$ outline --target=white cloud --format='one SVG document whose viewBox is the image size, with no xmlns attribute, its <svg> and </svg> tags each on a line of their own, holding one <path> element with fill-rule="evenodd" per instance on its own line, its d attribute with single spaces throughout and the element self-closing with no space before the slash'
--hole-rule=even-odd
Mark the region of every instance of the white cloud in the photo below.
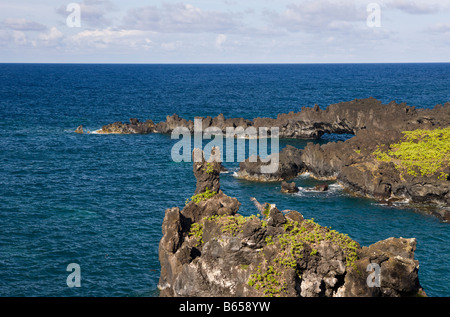
<svg viewBox="0 0 450 317">
<path fill-rule="evenodd" d="M 9 33 L 7 30 L 0 30 L 0 43 L 5 44 L 7 44 L 11 37 L 10 31 Z"/>
<path fill-rule="evenodd" d="M 430 0 L 421 1 L 405 0 L 392 0 L 387 2 L 386 3 L 386 8 L 394 8 L 410 14 L 430 14 L 437 13 L 444 9 L 449 5 L 444 5 L 441 1 L 437 2 Z"/>
<path fill-rule="evenodd" d="M 148 32 L 137 30 L 124 30 L 120 29 L 106 28 L 107 29 L 85 30 L 80 32 L 67 38 L 67 44 L 79 47 L 92 48 L 106 48 L 112 45 L 115 46 L 136 46 L 138 41 L 148 45 L 152 42 L 148 38 Z"/>
<path fill-rule="evenodd" d="M 176 50 L 182 46 L 182 42 L 180 41 L 176 41 L 174 42 L 165 42 L 161 44 L 161 48 L 164 50 L 168 51 L 172 51 Z"/>
<path fill-rule="evenodd" d="M 1 24 L 6 28 L 19 31 L 42 31 L 47 29 L 48 28 L 44 25 L 36 22 L 25 20 L 27 19 L 21 18 L 7 18 L 3 20 Z"/>
<path fill-rule="evenodd" d="M 57 40 L 63 37 L 63 33 L 59 31 L 56 27 L 52 27 L 47 33 L 40 33 L 38 37 L 39 40 L 47 42 Z"/>
<path fill-rule="evenodd" d="M 12 60 L 19 60 L 24 46 L 33 47 L 49 60 L 82 59 L 99 61 L 188 62 L 302 62 L 393 61 L 424 55 L 428 61 L 434 56 L 446 56 L 449 45 L 441 45 L 450 38 L 450 25 L 446 16 L 450 8 L 450 0 L 291 0 L 269 1 L 254 0 L 248 1 L 224 0 L 218 1 L 194 0 L 188 3 L 184 0 L 141 1 L 95 0 L 79 0 L 81 7 L 81 28 L 69 28 L 66 24 L 66 18 L 71 13 L 66 11 L 66 4 L 47 1 L 43 4 L 32 4 L 24 0 L 16 0 L 0 5 L 0 42 L 4 56 L 12 56 Z M 366 23 L 368 15 L 367 5 L 373 1 L 381 5 L 382 28 L 369 28 Z M 433 50 L 424 48 L 434 43 L 440 48 L 440 55 L 434 55 Z M 415 52 L 413 57 L 407 52 Z"/>
<path fill-rule="evenodd" d="M 442 50 L 446 48 L 447 48 L 447 51 L 450 47 L 450 23 L 446 22 L 448 23 L 438 23 L 429 26 L 424 30 L 426 34 L 428 34 L 434 46 L 433 50 Z M 448 57 L 450 53 L 447 53 Z"/>
<path fill-rule="evenodd" d="M 225 43 L 227 39 L 227 36 L 224 34 L 221 34 L 217 35 L 217 36 L 215 40 L 215 48 L 219 49 L 223 49 L 222 48 L 223 43 Z"/>
<path fill-rule="evenodd" d="M 428 27 L 427 30 L 435 33 L 450 33 L 450 23 L 438 23 Z"/>
<path fill-rule="evenodd" d="M 184 4 L 180 3 L 172 4 L 165 3 L 162 7 L 150 6 L 132 9 L 128 11 L 123 20 L 123 27 L 129 29 L 150 30 L 165 33 L 211 33 L 232 32 L 238 30 L 243 26 L 240 20 L 240 14 L 233 14 L 229 12 L 215 11 L 206 11 L 194 6 L 190 4 Z"/>
<path fill-rule="evenodd" d="M 13 39 L 15 44 L 20 45 L 26 45 L 28 42 L 27 38 L 24 32 L 15 30 L 14 32 L 13 30 Z"/>
<path fill-rule="evenodd" d="M 328 30 L 340 30 L 347 31 L 352 28 L 352 23 L 364 23 L 367 17 L 366 6 L 359 4 L 354 1 L 345 1 L 317 0 L 310 0 L 299 3 L 287 5 L 285 11 L 281 13 L 267 10 L 266 15 L 270 22 L 276 27 L 283 28 L 290 32 L 318 33 Z"/>
</svg>

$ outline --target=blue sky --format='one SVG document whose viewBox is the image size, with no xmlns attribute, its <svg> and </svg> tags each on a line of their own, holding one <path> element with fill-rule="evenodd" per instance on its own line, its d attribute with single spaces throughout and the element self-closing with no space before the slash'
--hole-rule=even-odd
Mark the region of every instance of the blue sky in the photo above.
<svg viewBox="0 0 450 317">
<path fill-rule="evenodd" d="M 29 1 L 21 0 L 7 1 L 0 2 L 0 62 L 144 63 L 341 63 L 364 62 L 450 62 L 450 0 L 424 0 L 357 0 L 192 0 L 138 1 L 94 0 L 72 1 L 51 0 Z M 80 27 L 70 27 L 66 21 L 71 12 L 66 10 L 70 3 L 78 4 L 80 9 Z M 366 10 L 369 3 L 375 3 L 380 9 L 379 27 L 372 27 L 366 22 L 370 13 Z"/>
</svg>

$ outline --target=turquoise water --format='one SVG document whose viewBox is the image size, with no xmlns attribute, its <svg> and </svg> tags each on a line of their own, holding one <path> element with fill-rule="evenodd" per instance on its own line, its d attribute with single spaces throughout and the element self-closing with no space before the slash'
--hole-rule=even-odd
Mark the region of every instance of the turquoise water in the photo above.
<svg viewBox="0 0 450 317">
<path fill-rule="evenodd" d="M 108 123 L 136 117 L 142 120 L 150 118 L 157 122 L 174 113 L 186 118 L 224 113 L 226 117 L 276 116 L 279 112 L 299 111 L 303 107 L 318 104 L 323 108 L 332 103 L 373 96 L 385 102 L 393 100 L 422 108 L 450 101 L 450 64 L 312 65 L 60 65 L 0 64 L 0 296 L 156 296 L 159 276 L 158 246 L 165 208 L 182 205 L 196 188 L 191 163 L 173 163 L 169 153 L 176 141 L 165 135 L 79 135 L 72 132 L 81 123 L 87 130 L 95 130 Z M 248 198 L 275 203 L 281 209 L 294 209 L 321 224 L 348 234 L 363 246 L 390 237 L 416 237 L 418 242 L 416 256 L 420 263 L 420 282 L 429 296 L 450 296 L 449 244 L 450 226 L 433 217 L 420 214 L 408 208 L 382 206 L 369 199 L 354 197 L 332 183 L 330 192 L 322 193 L 303 190 L 317 182 L 303 175 L 295 181 L 302 189 L 298 194 L 280 194 L 280 183 L 264 184 L 238 180 L 233 175 L 239 163 L 224 163 L 231 171 L 221 176 L 222 190 L 242 201 L 241 213 L 247 215 L 257 212 Z M 68 263 L 78 263 L 81 268 L 81 288 L 69 288 L 66 283 Z M 309 141 L 297 140 L 281 140 L 280 147 L 289 144 L 302 149 Z M 325 136 L 320 144 L 348 137 Z"/>
</svg>

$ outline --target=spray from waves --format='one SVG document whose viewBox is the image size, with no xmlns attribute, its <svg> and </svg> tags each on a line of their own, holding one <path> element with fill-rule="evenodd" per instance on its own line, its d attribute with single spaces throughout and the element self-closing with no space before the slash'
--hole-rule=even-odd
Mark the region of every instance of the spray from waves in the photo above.
<svg viewBox="0 0 450 317">
<path fill-rule="evenodd" d="M 84 127 L 84 133 L 82 134 L 104 134 L 102 133 L 101 133 L 101 129 L 92 130 L 86 129 Z M 71 133 L 76 133 L 75 130 L 76 129 L 63 129 L 64 133 L 68 133 L 73 134 Z"/>
<path fill-rule="evenodd" d="M 232 175 L 233 177 L 237 178 L 238 176 L 239 167 L 231 167 L 233 168 L 228 168 L 228 172 L 227 173 Z"/>
<path fill-rule="evenodd" d="M 385 201 L 380 201 L 371 203 L 371 205 L 377 206 L 390 207 L 407 207 L 410 205 L 411 201 L 409 198 L 404 198 L 404 199 L 391 202 Z"/>
<path fill-rule="evenodd" d="M 295 195 L 305 197 L 315 197 L 324 196 L 322 195 L 328 196 L 338 194 L 342 192 L 343 188 L 342 186 L 337 183 L 331 183 L 333 184 L 329 184 L 328 189 L 327 191 L 323 191 L 317 190 L 313 187 L 298 187 L 299 191 L 296 193 L 292 195 Z"/>
</svg>

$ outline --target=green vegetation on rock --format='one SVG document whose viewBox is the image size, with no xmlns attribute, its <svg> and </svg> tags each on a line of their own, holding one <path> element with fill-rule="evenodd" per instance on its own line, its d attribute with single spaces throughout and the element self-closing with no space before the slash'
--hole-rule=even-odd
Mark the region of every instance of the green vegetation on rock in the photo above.
<svg viewBox="0 0 450 317">
<path fill-rule="evenodd" d="M 286 295 L 285 290 L 286 281 L 284 277 L 284 273 L 288 269 L 294 270 L 298 277 L 301 278 L 301 271 L 298 267 L 298 262 L 304 256 L 305 245 L 309 245 L 311 249 L 308 256 L 313 256 L 317 255 L 318 251 L 315 247 L 322 241 L 326 240 L 336 244 L 343 250 L 346 258 L 346 265 L 356 267 L 354 263 L 358 258 L 356 251 L 359 245 L 346 235 L 322 226 L 314 222 L 314 219 L 306 220 L 299 223 L 288 218 L 283 227 L 284 233 L 274 237 L 270 236 L 266 238 L 266 242 L 267 246 L 275 245 L 278 250 L 278 256 L 272 260 L 272 265 L 265 265 L 268 261 L 264 261 L 263 265 L 258 267 L 255 273 L 251 274 L 248 281 L 248 285 L 258 290 L 262 290 L 265 296 L 279 296 Z"/>
<path fill-rule="evenodd" d="M 186 205 L 191 201 L 192 201 L 197 204 L 201 202 L 202 201 L 209 199 L 216 195 L 218 193 L 215 191 L 210 191 L 208 187 L 207 186 L 205 192 L 197 194 L 198 195 L 193 195 L 190 199 L 188 198 L 185 203 Z"/>
<path fill-rule="evenodd" d="M 193 236 L 197 239 L 198 243 L 198 245 L 197 246 L 203 243 L 203 225 L 199 223 L 193 223 L 190 228 L 189 234 L 187 235 L 192 236 Z"/>
<path fill-rule="evenodd" d="M 261 267 L 261 265 L 257 267 L 256 273 L 252 274 L 248 282 L 248 285 L 255 288 L 257 290 L 261 290 L 265 296 L 270 297 L 277 297 L 286 292 L 286 283 L 282 277 L 282 272 L 277 270 L 271 265 L 267 266 L 267 263 L 264 263 L 267 267 L 264 271 Z"/>
<path fill-rule="evenodd" d="M 213 165 L 212 164 L 208 162 L 206 165 L 206 167 L 202 170 L 209 174 L 213 173 L 214 171 Z"/>
<path fill-rule="evenodd" d="M 223 233 L 227 233 L 233 236 L 234 236 L 238 233 L 241 232 L 243 226 L 246 222 L 247 221 L 252 218 L 255 218 L 255 216 L 245 217 L 241 215 L 236 215 L 232 216 L 228 215 L 224 215 L 220 216 L 216 215 L 208 218 L 209 221 L 214 221 L 220 226 Z"/>
<path fill-rule="evenodd" d="M 248 285 L 254 287 L 258 290 L 262 290 L 265 296 L 283 296 L 286 282 L 282 274 L 289 268 L 294 270 L 299 278 L 301 278 L 301 272 L 298 267 L 297 263 L 303 257 L 306 243 L 311 249 L 308 256 L 314 256 L 318 254 L 318 250 L 315 247 L 322 241 L 330 241 L 338 245 L 344 252 L 346 259 L 346 266 L 351 266 L 356 268 L 355 262 L 358 258 L 357 253 L 358 244 L 346 235 L 322 226 L 314 222 L 314 219 L 306 220 L 300 223 L 288 219 L 283 227 L 284 233 L 275 237 L 270 236 L 266 238 L 266 242 L 267 246 L 274 245 L 278 248 L 278 256 L 273 261 L 273 265 L 260 267 L 249 277 Z"/>
<path fill-rule="evenodd" d="M 435 175 L 440 179 L 445 180 L 450 176 L 443 169 L 450 164 L 450 127 L 446 128 L 431 130 L 420 130 L 422 129 L 401 132 L 405 135 L 399 143 L 389 145 L 388 149 L 381 149 L 387 147 L 384 145 L 379 146 L 373 153 L 379 162 L 393 162 L 398 170 L 404 173 L 415 176 L 431 176 Z"/>
<path fill-rule="evenodd" d="M 356 268 L 355 262 L 358 258 L 357 254 L 358 244 L 346 235 L 322 226 L 314 222 L 314 219 L 306 220 L 299 222 L 286 218 L 286 222 L 281 228 L 284 230 L 279 234 L 265 237 L 265 246 L 261 250 L 265 260 L 253 271 L 248 280 L 248 285 L 259 291 L 262 291 L 265 296 L 281 296 L 286 295 L 287 281 L 284 274 L 289 270 L 293 271 L 301 279 L 301 272 L 298 263 L 305 256 L 317 256 L 319 252 L 318 247 L 321 241 L 328 241 L 340 247 L 344 253 L 346 265 Z M 188 236 L 194 236 L 198 242 L 198 246 L 203 244 L 203 230 L 205 221 L 213 221 L 218 225 L 221 232 L 235 237 L 241 233 L 246 222 L 258 218 L 261 222 L 261 227 L 267 227 L 267 221 L 261 219 L 255 215 L 247 217 L 240 215 L 216 215 L 205 218 L 199 223 L 192 223 Z M 269 259 L 265 258 L 264 253 L 264 248 L 272 248 L 276 249 L 276 257 Z"/>
</svg>

